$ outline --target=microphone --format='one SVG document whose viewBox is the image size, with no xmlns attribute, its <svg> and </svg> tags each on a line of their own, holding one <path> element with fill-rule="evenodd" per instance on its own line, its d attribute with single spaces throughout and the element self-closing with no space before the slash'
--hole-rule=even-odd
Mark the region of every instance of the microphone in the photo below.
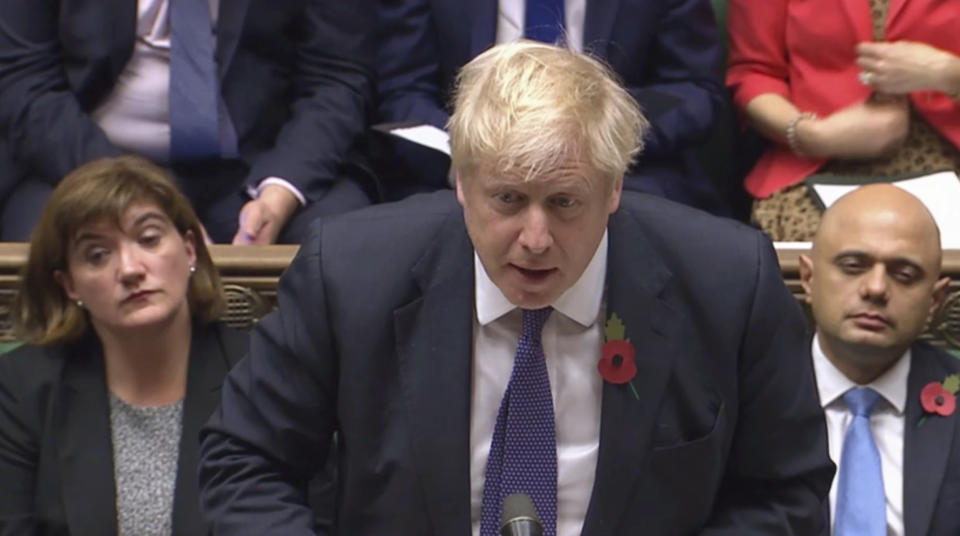
<svg viewBox="0 0 960 536">
<path fill-rule="evenodd" d="M 501 523 L 500 536 L 543 536 L 544 530 L 540 518 L 531 498 L 527 495 L 522 493 L 516 493 L 508 496 L 504 499 L 501 517 Z"/>
</svg>

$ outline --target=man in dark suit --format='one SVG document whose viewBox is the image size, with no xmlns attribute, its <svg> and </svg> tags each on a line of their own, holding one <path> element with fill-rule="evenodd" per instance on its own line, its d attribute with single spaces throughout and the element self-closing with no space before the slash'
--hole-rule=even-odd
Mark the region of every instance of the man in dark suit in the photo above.
<svg viewBox="0 0 960 536">
<path fill-rule="evenodd" d="M 528 28 L 536 13 L 551 9 L 555 11 L 537 19 L 553 23 L 571 48 L 591 53 L 610 64 L 651 122 L 645 153 L 625 176 L 625 189 L 651 193 L 720 214 L 728 212 L 719 195 L 720 189 L 696 161 L 692 150 L 706 138 L 722 107 L 722 42 L 709 0 L 474 0 L 380 0 L 377 76 L 378 122 L 425 123 L 444 129 L 449 115 L 450 92 L 457 70 L 488 47 L 521 37 L 542 38 L 542 27 Z M 449 161 L 435 151 L 423 149 L 405 141 L 387 142 L 391 181 L 409 179 L 414 185 L 387 185 L 405 191 L 445 188 Z"/>
<path fill-rule="evenodd" d="M 811 347 L 820 400 L 825 412 L 831 456 L 839 468 L 830 496 L 831 526 L 823 534 L 867 536 L 943 536 L 960 534 L 960 448 L 960 427 L 956 427 L 955 402 L 960 361 L 945 352 L 916 339 L 945 296 L 949 278 L 940 278 L 941 252 L 938 226 L 920 201 L 899 188 L 887 184 L 862 187 L 837 201 L 824 215 L 810 256 L 801 256 L 801 280 L 811 304 L 817 328 Z"/>
<path fill-rule="evenodd" d="M 323 0 L 214 0 L 202 3 L 213 11 L 205 23 L 197 20 L 199 31 L 179 37 L 176 9 L 193 9 L 195 2 L 163 0 L 53 0 L 41 2 L 2 2 L 0 13 L 0 158 L 9 153 L 17 172 L 0 175 L 0 191 L 4 196 L 3 240 L 25 240 L 54 185 L 71 170 L 89 160 L 131 152 L 170 166 L 216 242 L 264 243 L 301 240 L 311 220 L 320 215 L 344 211 L 370 203 L 357 183 L 342 179 L 345 158 L 365 124 L 374 54 L 370 3 Z M 198 147 L 194 139 L 187 142 L 187 152 L 174 148 L 174 103 L 182 103 L 178 117 L 212 117 L 215 151 L 187 154 Z M 203 83 L 174 73 L 175 65 L 201 65 Z M 199 56 L 178 62 L 180 51 L 193 52 Z M 193 22 L 197 14 L 185 13 L 181 19 Z"/>
<path fill-rule="evenodd" d="M 319 225 L 281 280 L 278 311 L 262 320 L 252 334 L 251 351 L 224 382 L 222 406 L 202 433 L 201 492 L 205 513 L 221 534 L 310 534 L 310 515 L 303 502 L 304 477 L 324 461 L 331 433 L 338 431 L 338 533 L 354 535 L 497 534 L 502 498 L 516 492 L 530 495 L 549 535 L 693 534 L 730 535 L 814 534 L 822 527 L 822 506 L 833 471 L 805 348 L 804 323 L 797 303 L 785 289 L 770 242 L 747 227 L 650 196 L 622 191 L 622 176 L 639 150 L 646 122 L 632 98 L 595 59 L 550 45 L 523 42 L 494 47 L 464 67 L 451 127 L 457 198 L 445 191 L 357 212 Z"/>
</svg>

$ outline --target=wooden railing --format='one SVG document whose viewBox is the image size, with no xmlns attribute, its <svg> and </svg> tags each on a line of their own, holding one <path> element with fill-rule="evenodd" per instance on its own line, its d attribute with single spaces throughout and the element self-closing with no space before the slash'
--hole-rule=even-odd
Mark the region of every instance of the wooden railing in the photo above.
<svg viewBox="0 0 960 536">
<path fill-rule="evenodd" d="M 248 328 L 262 316 L 276 307 L 276 290 L 279 277 L 297 252 L 297 246 L 235 246 L 217 245 L 210 248 L 214 261 L 221 271 L 228 307 L 223 320 L 234 327 Z M 923 336 L 938 345 L 960 350 L 960 250 L 951 250 L 944 253 L 943 273 L 952 279 L 947 300 Z M 13 341 L 12 327 L 9 320 L 9 309 L 19 285 L 19 271 L 26 259 L 28 245 L 20 243 L 0 243 L 0 341 Z M 806 251 L 793 249 L 777 250 L 785 284 L 798 299 L 802 299 L 803 293 L 799 279 L 799 255 Z"/>
</svg>

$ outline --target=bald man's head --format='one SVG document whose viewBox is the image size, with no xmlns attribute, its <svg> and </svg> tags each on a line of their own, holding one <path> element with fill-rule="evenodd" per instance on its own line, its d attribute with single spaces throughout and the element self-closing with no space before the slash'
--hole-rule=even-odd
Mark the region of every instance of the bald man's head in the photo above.
<svg viewBox="0 0 960 536">
<path fill-rule="evenodd" d="M 863 186 L 842 197 L 825 212 L 815 237 L 811 257 L 801 257 L 801 281 L 810 301 L 821 347 L 834 363 L 866 370 L 871 374 L 881 373 L 898 359 L 920 334 L 930 316 L 942 300 L 948 279 L 939 279 L 942 255 L 938 228 L 931 214 L 918 199 L 898 187 L 886 184 Z"/>
<path fill-rule="evenodd" d="M 893 227 L 897 233 L 912 234 L 929 248 L 939 272 L 942 255 L 940 244 L 940 233 L 934 218 L 924 204 L 917 198 L 901 188 L 888 184 L 874 184 L 861 187 L 839 198 L 824 214 L 814 239 L 814 254 L 828 242 L 832 242 L 842 235 L 853 226 L 881 227 L 886 228 Z"/>
</svg>

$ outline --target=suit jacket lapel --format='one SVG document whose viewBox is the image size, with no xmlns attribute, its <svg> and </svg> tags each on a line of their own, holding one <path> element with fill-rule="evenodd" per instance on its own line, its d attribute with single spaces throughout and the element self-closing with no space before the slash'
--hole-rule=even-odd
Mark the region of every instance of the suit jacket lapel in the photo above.
<svg viewBox="0 0 960 536">
<path fill-rule="evenodd" d="M 660 294 L 672 276 L 645 241 L 642 229 L 627 215 L 616 213 L 611 219 L 609 230 L 610 246 L 608 256 L 606 306 L 607 316 L 615 312 L 624 322 L 627 337 L 635 347 L 637 372 L 632 382 L 639 395 L 638 401 L 629 386 L 605 383 L 603 389 L 599 451 L 595 481 L 582 534 L 609 534 L 616 530 L 617 524 L 631 498 L 637 478 L 641 476 L 651 445 L 658 410 L 673 363 L 673 356 L 676 351 L 676 327 L 682 324 L 682 318 Z"/>
<path fill-rule="evenodd" d="M 250 0 L 220 0 L 218 9 L 217 30 L 217 44 L 215 54 L 217 65 L 218 80 L 222 80 L 235 52 L 243 30 L 243 26 Z"/>
<path fill-rule="evenodd" d="M 584 49 L 590 51 L 603 57 L 607 57 L 607 49 L 609 45 L 613 26 L 619 9 L 621 0 L 592 0 L 587 3 L 584 25 L 584 33 L 583 37 Z"/>
<path fill-rule="evenodd" d="M 904 465 L 903 469 L 904 485 L 903 500 L 905 535 L 916 536 L 927 534 L 943 478 L 954 435 L 956 415 L 950 417 L 930 416 L 925 419 L 921 427 L 917 425 L 924 414 L 920 399 L 920 392 L 929 382 L 942 382 L 948 371 L 939 365 L 933 350 L 921 345 L 913 345 L 912 360 L 909 376 L 905 423 Z"/>
<path fill-rule="evenodd" d="M 70 32 L 61 53 L 65 56 L 66 73 L 74 90 L 80 92 L 78 98 L 83 105 L 92 106 L 108 94 L 133 53 L 137 27 L 137 3 L 126 0 L 61 0 L 58 17 L 69 22 Z M 103 31 L 106 27 L 112 31 Z"/>
<path fill-rule="evenodd" d="M 493 0 L 472 0 L 470 3 L 472 12 L 469 24 L 471 39 L 470 58 L 475 57 L 492 46 L 496 41 L 497 15 L 498 13 L 498 2 Z"/>
<path fill-rule="evenodd" d="M 75 346 L 69 346 L 64 350 L 69 353 L 65 360 L 62 399 L 59 405 L 60 417 L 60 434 L 59 451 L 65 512 L 71 534 L 115 535 L 117 530 L 116 497 L 108 394 L 105 382 L 105 372 L 101 348 L 95 341 Z"/>
<path fill-rule="evenodd" d="M 183 409 L 181 439 L 179 445 L 178 463 L 172 519 L 173 534 L 206 534 L 207 528 L 200 517 L 197 475 L 197 468 L 199 464 L 199 430 L 208 419 L 219 403 L 221 385 L 229 367 L 221 346 L 216 327 L 193 326 L 186 392 Z"/>
<path fill-rule="evenodd" d="M 424 485 L 429 512 L 436 534 L 468 534 L 471 529 L 470 507 L 469 438 L 474 287 L 472 249 L 460 212 L 456 211 L 448 219 L 433 246 L 414 268 L 414 275 L 423 295 L 394 312 L 401 391 L 411 432 L 414 465 Z"/>
</svg>

